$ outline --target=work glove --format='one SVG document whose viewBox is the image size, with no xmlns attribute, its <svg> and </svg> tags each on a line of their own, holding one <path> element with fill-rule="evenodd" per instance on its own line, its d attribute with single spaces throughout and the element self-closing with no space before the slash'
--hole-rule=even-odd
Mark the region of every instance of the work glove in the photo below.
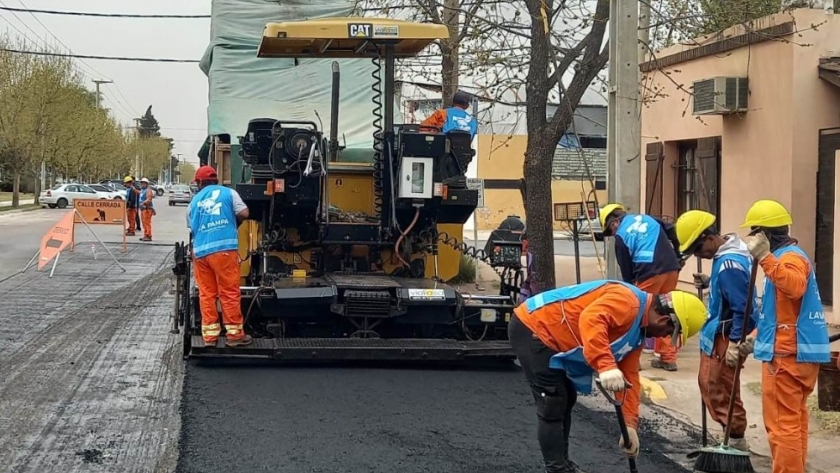
<svg viewBox="0 0 840 473">
<path fill-rule="evenodd" d="M 694 281 L 694 285 L 696 289 L 708 289 L 710 284 L 710 276 L 700 273 L 694 273 L 692 274 Z"/>
<path fill-rule="evenodd" d="M 770 254 L 770 244 L 763 232 L 760 232 L 747 240 L 747 245 L 749 251 L 756 261 L 760 261 Z"/>
<path fill-rule="evenodd" d="M 736 368 L 742 357 L 747 356 L 741 354 L 741 348 L 737 342 L 729 341 L 725 356 L 725 361 L 727 365 L 731 368 Z"/>
<path fill-rule="evenodd" d="M 621 370 L 616 368 L 599 373 L 600 384 L 607 390 L 612 392 L 621 391 L 628 387 L 632 387 L 630 383 L 625 378 Z"/>
<path fill-rule="evenodd" d="M 623 436 L 619 438 L 619 447 L 623 454 L 629 458 L 635 458 L 638 456 L 640 448 L 640 443 L 638 435 L 636 429 L 629 427 L 627 429 L 630 442 L 630 448 L 625 448 Z"/>
<path fill-rule="evenodd" d="M 740 354 L 745 357 L 754 352 L 755 335 L 751 334 L 745 338 L 744 343 L 740 344 L 739 349 Z"/>
</svg>

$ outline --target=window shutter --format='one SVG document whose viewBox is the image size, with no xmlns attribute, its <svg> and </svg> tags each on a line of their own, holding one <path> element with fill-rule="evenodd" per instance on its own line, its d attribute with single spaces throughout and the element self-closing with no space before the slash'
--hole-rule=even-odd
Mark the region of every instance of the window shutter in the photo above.
<svg viewBox="0 0 840 473">
<path fill-rule="evenodd" d="M 719 193 L 718 184 L 719 168 L 720 146 L 720 137 L 712 137 L 699 139 L 695 156 L 695 164 L 697 172 L 695 174 L 695 189 L 697 189 L 696 200 L 697 209 L 706 211 L 720 218 L 719 211 Z"/>
<path fill-rule="evenodd" d="M 664 153 L 664 147 L 662 142 L 647 143 L 645 159 L 646 163 L 646 200 L 645 213 L 656 216 L 662 215 L 663 211 L 663 175 Z"/>
</svg>

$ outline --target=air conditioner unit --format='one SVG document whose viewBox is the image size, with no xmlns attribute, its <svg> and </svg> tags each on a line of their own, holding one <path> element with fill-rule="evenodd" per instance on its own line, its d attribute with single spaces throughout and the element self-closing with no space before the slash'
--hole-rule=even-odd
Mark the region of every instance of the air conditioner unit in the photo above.
<svg viewBox="0 0 840 473">
<path fill-rule="evenodd" d="M 693 115 L 727 114 L 747 112 L 749 90 L 747 77 L 715 77 L 693 82 Z"/>
</svg>

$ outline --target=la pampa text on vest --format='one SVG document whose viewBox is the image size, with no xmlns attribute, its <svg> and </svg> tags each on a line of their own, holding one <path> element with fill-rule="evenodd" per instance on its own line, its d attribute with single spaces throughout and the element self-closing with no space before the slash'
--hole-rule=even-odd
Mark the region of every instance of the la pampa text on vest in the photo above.
<svg viewBox="0 0 840 473">
<path fill-rule="evenodd" d="M 226 187 L 218 185 L 212 185 L 204 188 L 194 197 L 190 205 L 190 225 L 193 235 L 193 250 L 196 258 L 201 258 L 210 254 L 225 251 L 238 250 L 238 228 L 233 208 L 232 191 Z"/>
<path fill-rule="evenodd" d="M 633 324 L 626 333 L 610 344 L 611 350 L 618 363 L 630 353 L 641 346 L 645 340 L 641 328 L 649 295 L 634 286 L 620 281 L 600 280 L 556 289 L 540 293 L 526 300 L 526 306 L 529 313 L 533 312 L 548 304 L 562 302 L 580 297 L 607 284 L 619 284 L 632 290 L 640 302 L 639 311 Z M 549 365 L 551 369 L 564 370 L 578 392 L 591 395 L 594 371 L 587 363 L 583 355 L 583 347 L 579 346 L 571 350 L 553 355 Z"/>
<path fill-rule="evenodd" d="M 822 305 L 812 264 L 803 250 L 795 245 L 789 245 L 776 250 L 772 254 L 777 258 L 788 252 L 793 251 L 809 261 L 811 268 L 808 278 L 806 291 L 802 299 L 800 311 L 796 324 L 797 362 L 804 363 L 825 363 L 830 361 L 830 344 Z M 774 354 L 776 331 L 780 328 L 777 323 L 776 304 L 776 288 L 770 279 L 766 277 L 761 309 L 757 323 L 757 334 L 754 346 L 754 359 L 767 362 L 772 361 Z"/>
<path fill-rule="evenodd" d="M 477 132 L 477 121 L 465 110 L 458 107 L 451 107 L 446 110 L 447 114 L 447 118 L 442 129 L 442 133 L 447 133 L 451 131 L 458 131 L 469 132 L 473 137 Z"/>
<path fill-rule="evenodd" d="M 716 335 L 719 331 L 723 307 L 723 297 L 718 280 L 719 275 L 727 261 L 733 262 L 749 275 L 752 268 L 752 258 L 745 255 L 734 253 L 728 253 L 715 257 L 713 261 L 709 286 L 710 290 L 709 294 L 707 319 L 700 331 L 700 350 L 710 357 L 714 346 L 714 340 Z M 759 305 L 759 299 L 755 291 L 753 291 L 753 296 L 752 313 L 757 312 Z M 745 323 L 741 329 L 745 331 L 747 327 Z"/>
</svg>

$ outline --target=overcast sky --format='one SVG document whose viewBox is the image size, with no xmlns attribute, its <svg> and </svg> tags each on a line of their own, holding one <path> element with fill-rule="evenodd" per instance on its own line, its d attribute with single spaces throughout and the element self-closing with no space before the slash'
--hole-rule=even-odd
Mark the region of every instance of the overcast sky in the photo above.
<svg viewBox="0 0 840 473">
<path fill-rule="evenodd" d="M 84 73 L 88 88 L 94 89 L 93 79 L 110 79 L 115 83 L 100 86 L 105 104 L 124 126 L 134 126 L 133 118 L 141 116 L 150 104 L 161 127 L 161 133 L 175 140 L 175 151 L 191 162 L 198 163 L 196 155 L 206 134 L 207 79 L 196 64 L 154 63 L 86 59 L 77 63 Z M 31 41 L 62 47 L 59 40 L 75 54 L 85 55 L 191 59 L 199 60 L 208 46 L 210 19 L 141 19 L 80 17 L 0 11 L 0 30 L 16 36 L 26 35 Z M 20 8 L 105 13 L 141 14 L 210 14 L 210 0 L 146 0 L 139 2 L 104 0 L 0 0 L 0 6 Z"/>
</svg>

